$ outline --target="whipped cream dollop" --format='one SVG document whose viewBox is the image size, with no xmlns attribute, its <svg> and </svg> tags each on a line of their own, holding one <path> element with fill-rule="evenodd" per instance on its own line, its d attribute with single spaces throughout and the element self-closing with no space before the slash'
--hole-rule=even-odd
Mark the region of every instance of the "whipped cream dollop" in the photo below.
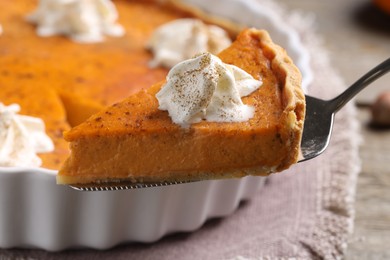
<svg viewBox="0 0 390 260">
<path fill-rule="evenodd" d="M 155 30 L 150 39 L 147 46 L 152 52 L 154 56 L 150 64 L 151 67 L 163 66 L 164 67 L 170 68 L 182 61 L 191 58 L 200 53 L 209 52 L 213 54 L 217 54 L 231 44 L 231 41 L 225 30 L 215 25 L 208 25 L 197 19 L 185 18 L 183 19 L 179 19 L 166 23 Z"/>
<path fill-rule="evenodd" d="M 76 42 L 87 43 L 99 42 L 103 40 L 105 35 L 117 37 L 123 36 L 125 32 L 123 27 L 116 23 L 118 15 L 115 5 L 109 0 L 40 0 L 37 9 L 27 17 L 28 21 L 37 25 L 37 35 L 44 37 L 56 35 L 66 35 Z"/>
<path fill-rule="evenodd" d="M 0 166 L 6 167 L 15 166 L 37 167 L 41 165 L 41 160 L 37 155 L 37 153 L 42 153 L 54 151 L 54 146 L 52 140 L 46 135 L 44 122 L 38 118 L 16 114 L 20 111 L 19 105 L 13 104 L 9 106 L 6 106 L 0 102 Z"/>
<path fill-rule="evenodd" d="M 243 70 L 235 66 L 223 63 L 219 58 L 209 53 L 205 53 L 193 58 L 182 62 L 173 67 L 168 74 L 167 78 L 167 82 L 156 95 L 159 103 L 159 109 L 168 111 L 169 115 L 174 123 L 179 124 L 183 127 L 188 127 L 190 123 L 195 123 L 203 120 L 214 122 L 239 122 L 246 121 L 253 117 L 254 113 L 254 108 L 250 106 L 243 104 L 241 98 L 250 94 L 262 85 L 262 80 L 256 80 L 249 74 Z"/>
</svg>

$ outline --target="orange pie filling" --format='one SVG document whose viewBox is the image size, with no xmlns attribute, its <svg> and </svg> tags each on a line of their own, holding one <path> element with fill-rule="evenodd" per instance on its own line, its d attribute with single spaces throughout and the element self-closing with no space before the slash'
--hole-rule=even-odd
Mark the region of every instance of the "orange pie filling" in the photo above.
<svg viewBox="0 0 390 260">
<path fill-rule="evenodd" d="M 91 45 L 81 45 L 59 36 L 48 37 L 43 40 L 35 34 L 35 27 L 25 22 L 25 16 L 36 8 L 35 4 L 28 1 L 8 5 L 7 11 L 0 14 L 1 21 L 4 32 L 0 37 L 1 50 L 0 57 L 3 66 L 0 70 L 0 101 L 6 105 L 17 103 L 22 108 L 19 113 L 40 118 L 46 123 L 46 131 L 54 143 L 55 151 L 39 155 L 45 168 L 56 169 L 61 168 L 57 177 L 58 183 L 68 184 L 129 180 L 139 182 L 194 180 L 239 177 L 247 175 L 265 175 L 286 169 L 297 161 L 305 110 L 304 96 L 301 89 L 301 75 L 283 49 L 273 43 L 267 32 L 250 29 L 243 31 L 232 45 L 217 55 L 224 63 L 234 65 L 249 73 L 253 78 L 262 80 L 262 86 L 249 95 L 242 98 L 244 104 L 254 108 L 253 117 L 243 122 L 215 122 L 201 121 L 184 128 L 173 122 L 167 111 L 160 110 L 156 95 L 164 84 L 168 69 L 160 66 L 152 68 L 149 63 L 153 60 L 152 52 L 145 47 L 157 27 L 173 20 L 195 17 L 209 23 L 222 25 L 233 38 L 238 27 L 225 21 L 217 20 L 182 4 L 180 0 L 169 0 L 170 4 L 162 4 L 157 1 L 133 1 L 115 0 L 119 15 L 118 23 L 126 29 L 126 35 L 117 38 L 107 37 L 104 42 Z M 205 45 L 213 45 L 216 41 L 210 41 Z M 203 30 L 201 26 L 193 30 Z M 71 152 L 69 157 L 68 141 Z"/>
</svg>

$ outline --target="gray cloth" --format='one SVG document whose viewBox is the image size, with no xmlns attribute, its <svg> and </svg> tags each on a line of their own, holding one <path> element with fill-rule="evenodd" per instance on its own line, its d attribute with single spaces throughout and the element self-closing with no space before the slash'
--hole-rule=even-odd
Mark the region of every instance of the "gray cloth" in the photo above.
<svg viewBox="0 0 390 260">
<path fill-rule="evenodd" d="M 241 204 L 239 208 L 229 217 L 211 220 L 195 232 L 170 235 L 153 244 L 126 244 L 106 251 L 86 250 L 73 250 L 56 253 L 52 253 L 39 250 L 0 250 L 0 259 L 48 259 L 52 258 L 73 259 L 238 259 L 273 259 L 302 258 L 337 259 L 342 257 L 346 249 L 347 239 L 353 228 L 354 200 L 356 180 L 360 167 L 358 152 L 359 138 L 354 106 L 349 104 L 337 114 L 333 136 L 329 147 L 324 154 L 310 161 L 298 164 L 286 171 L 269 177 L 264 188 L 260 190 L 255 198 Z M 341 92 L 346 86 L 334 70 L 325 51 L 312 28 L 309 17 L 296 13 L 288 13 L 274 3 L 266 0 L 265 4 L 274 5 L 274 9 L 298 31 L 311 54 L 314 80 L 309 89 L 309 94 L 326 99 L 332 97 Z"/>
</svg>

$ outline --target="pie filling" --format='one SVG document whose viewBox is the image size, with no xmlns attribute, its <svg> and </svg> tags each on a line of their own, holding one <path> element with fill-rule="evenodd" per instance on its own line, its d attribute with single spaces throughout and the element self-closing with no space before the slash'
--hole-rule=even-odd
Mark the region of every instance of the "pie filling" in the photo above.
<svg viewBox="0 0 390 260">
<path fill-rule="evenodd" d="M 226 96 L 227 86 L 230 94 L 240 91 L 209 79 L 211 87 L 217 94 L 209 95 L 207 104 L 231 102 L 230 109 L 223 111 L 197 103 L 193 120 L 180 124 L 175 123 L 156 97 L 164 84 L 169 69 L 162 66 L 150 67 L 154 54 L 146 48 L 153 32 L 158 26 L 177 19 L 199 18 L 208 23 L 215 22 L 230 30 L 228 35 L 233 36 L 237 28 L 226 22 L 209 18 L 197 10 L 191 10 L 179 1 L 169 1 L 175 4 L 162 5 L 151 1 L 131 1 L 119 0 L 115 2 L 119 15 L 118 23 L 126 29 L 126 34 L 121 37 L 107 37 L 104 42 L 89 45 L 75 43 L 60 36 L 41 38 L 35 34 L 35 27 L 25 22 L 24 17 L 37 6 L 30 2 L 8 5 L 9 10 L 1 15 L 1 24 L 4 32 L 0 37 L 2 47 L 0 75 L 0 101 L 7 105 L 14 103 L 20 104 L 22 114 L 41 118 L 46 123 L 46 132 L 53 141 L 55 150 L 49 153 L 39 154 L 45 168 L 60 169 L 57 179 L 58 183 L 68 184 L 127 180 L 137 182 L 178 181 L 240 177 L 247 175 L 266 175 L 286 169 L 297 161 L 305 110 L 304 96 L 300 87 L 301 75 L 283 49 L 273 43 L 266 32 L 253 29 L 245 29 L 228 48 L 218 54 L 218 71 L 229 82 L 238 75 L 248 81 L 244 85 L 262 81 L 260 86 L 245 94 Z M 208 120 L 208 115 L 232 115 L 235 110 L 246 111 L 240 120 Z M 214 40 L 209 34 L 206 45 L 210 45 Z M 204 45 L 204 36 L 202 40 L 193 46 Z M 226 64 L 227 69 L 221 70 L 221 64 Z M 203 25 L 194 30 L 203 30 Z M 170 106 L 169 100 L 165 106 Z"/>
</svg>

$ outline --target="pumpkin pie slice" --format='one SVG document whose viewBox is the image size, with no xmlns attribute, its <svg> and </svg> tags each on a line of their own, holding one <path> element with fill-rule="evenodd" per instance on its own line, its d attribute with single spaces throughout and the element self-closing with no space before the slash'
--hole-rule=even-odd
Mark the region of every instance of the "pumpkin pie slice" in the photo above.
<svg viewBox="0 0 390 260">
<path fill-rule="evenodd" d="M 142 90 L 92 116 L 88 120 L 66 132 L 63 137 L 70 143 L 71 154 L 58 173 L 57 180 L 58 184 L 82 184 L 118 181 L 149 182 L 198 180 L 241 177 L 247 175 L 266 175 L 286 169 L 297 162 L 299 151 L 305 112 L 305 101 L 301 86 L 301 74 L 283 49 L 272 42 L 267 32 L 254 29 L 247 29 L 240 33 L 232 45 L 218 55 L 223 62 L 237 66 L 257 79 L 262 78 L 263 85 L 251 94 L 241 99 L 243 103 L 254 107 L 254 116 L 247 121 L 241 122 L 213 122 L 203 121 L 192 124 L 187 128 L 174 123 L 166 111 L 160 110 L 156 94 L 166 82 L 157 83 L 147 90 Z"/>
</svg>

